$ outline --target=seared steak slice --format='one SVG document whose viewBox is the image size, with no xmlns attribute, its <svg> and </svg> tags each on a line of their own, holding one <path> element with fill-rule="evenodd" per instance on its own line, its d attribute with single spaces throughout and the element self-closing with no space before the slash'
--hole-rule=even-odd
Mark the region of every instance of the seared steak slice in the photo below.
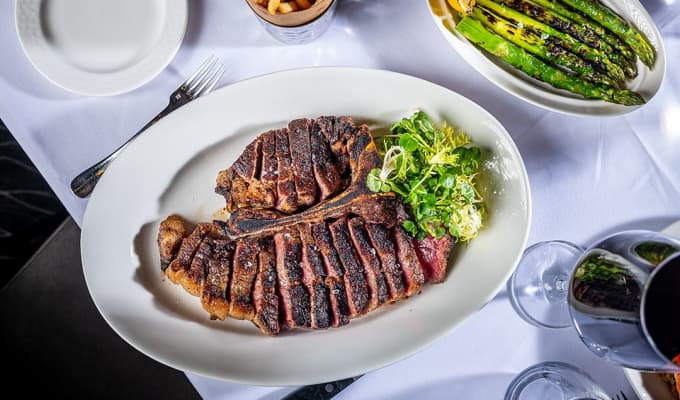
<svg viewBox="0 0 680 400">
<path fill-rule="evenodd" d="M 351 218 L 348 223 L 350 235 L 360 260 L 364 267 L 365 274 L 370 292 L 369 311 L 374 309 L 388 300 L 388 291 L 385 277 L 382 272 L 380 262 L 367 234 L 365 227 L 365 223 L 359 218 Z"/>
<path fill-rule="evenodd" d="M 219 172 L 216 182 L 215 192 L 224 196 L 227 204 L 228 211 L 243 207 L 272 207 L 274 199 L 271 191 L 264 190 L 260 182 L 260 176 L 262 157 L 262 143 L 263 139 L 272 140 L 271 135 L 264 134 L 259 137 L 248 145 L 244 151 L 230 168 Z"/>
<path fill-rule="evenodd" d="M 315 177 L 319 191 L 319 200 L 322 201 L 330 197 L 338 191 L 342 185 L 342 180 L 335 164 L 332 158 L 332 154 L 329 146 L 322 133 L 318 124 L 312 122 L 310 133 L 310 140 L 312 163 Z"/>
<path fill-rule="evenodd" d="M 344 276 L 351 318 L 364 314 L 368 311 L 370 296 L 368 285 L 363 272 L 363 267 L 360 263 L 357 253 L 352 244 L 349 233 L 346 219 L 342 218 L 329 225 L 330 230 L 334 245 L 345 270 Z"/>
<path fill-rule="evenodd" d="M 303 281 L 309 290 L 311 307 L 311 327 L 315 329 L 326 329 L 331 325 L 332 312 L 330 305 L 329 291 L 325 279 L 326 273 L 321 254 L 311 235 L 311 227 L 307 224 L 300 224 L 299 229 L 300 236 L 302 243 L 302 265 Z"/>
<path fill-rule="evenodd" d="M 316 182 L 314 178 L 310 140 L 310 122 L 307 118 L 290 121 L 288 128 L 288 133 L 291 154 L 295 185 L 297 193 L 297 201 L 299 206 L 306 206 L 314 204 L 316 199 Z"/>
<path fill-rule="evenodd" d="M 377 224 L 366 224 L 366 228 L 372 243 L 380 260 L 382 268 L 390 294 L 390 299 L 393 301 L 405 297 L 405 289 L 402 270 L 397 260 L 394 244 L 390 236 L 389 230 L 383 225 Z"/>
<path fill-rule="evenodd" d="M 354 122 L 351 117 L 320 117 L 315 121 L 319 126 L 322 133 L 326 140 L 329 144 L 339 172 L 342 175 L 346 175 L 349 171 L 349 159 L 346 144 L 349 137 L 353 135 L 355 131 Z"/>
<path fill-rule="evenodd" d="M 278 162 L 276 154 L 276 131 L 268 131 L 260 136 L 261 143 L 261 169 L 259 177 L 259 185 L 254 188 L 262 190 L 262 203 L 259 208 L 274 208 L 276 204 L 278 173 Z"/>
<path fill-rule="evenodd" d="M 184 239 L 181 244 L 177 253 L 177 257 L 171 262 L 166 270 L 166 274 L 171 281 L 176 284 L 182 284 L 182 281 L 188 277 L 186 277 L 187 271 L 190 267 L 195 254 L 204 238 L 211 232 L 211 224 L 198 224 L 189 236 Z"/>
<path fill-rule="evenodd" d="M 171 215 L 161 222 L 157 238 L 157 242 L 159 247 L 161 264 L 161 269 L 165 270 L 173 259 L 175 259 L 178 251 L 183 240 L 188 234 L 184 219 L 177 215 Z"/>
<path fill-rule="evenodd" d="M 270 238 L 262 239 L 259 255 L 259 270 L 256 279 L 253 291 L 253 301 L 255 309 L 255 315 L 253 321 L 263 333 L 270 335 L 274 335 L 278 334 L 280 330 L 279 321 L 279 300 L 277 292 L 276 253 L 275 255 L 273 240 Z"/>
<path fill-rule="evenodd" d="M 212 238 L 206 236 L 200 244 L 193 258 L 189 268 L 179 281 L 179 284 L 189 293 L 195 296 L 201 296 L 203 285 L 203 281 L 206 271 L 208 261 L 212 255 Z"/>
<path fill-rule="evenodd" d="M 217 239 L 210 239 L 203 243 L 209 243 L 210 253 L 204 257 L 203 264 L 205 267 L 205 275 L 202 287 L 201 298 L 202 307 L 210 314 L 211 319 L 225 319 L 229 314 L 228 286 L 231 268 L 230 268 L 233 251 L 233 242 Z"/>
<path fill-rule="evenodd" d="M 277 197 L 276 208 L 281 211 L 288 213 L 295 211 L 298 207 L 296 190 L 294 177 L 287 129 L 276 130 L 276 155 L 278 167 Z"/>
<path fill-rule="evenodd" d="M 447 234 L 439 239 L 429 236 L 421 240 L 412 239 L 415 250 L 424 272 L 425 280 L 437 283 L 441 282 L 445 279 L 447 270 L 449 254 L 453 247 L 453 241 L 451 236 Z"/>
<path fill-rule="evenodd" d="M 279 283 L 279 290 L 281 302 L 282 313 L 281 317 L 284 324 L 287 328 L 306 327 L 310 327 L 311 323 L 311 318 L 310 311 L 311 307 L 309 294 L 302 280 L 302 271 L 300 266 L 302 259 L 302 244 L 300 238 L 288 231 L 278 233 L 274 236 L 276 252 L 276 266 Z"/>
<path fill-rule="evenodd" d="M 404 295 L 410 296 L 418 292 L 425 281 L 423 271 L 412 244 L 411 239 L 405 231 L 399 225 L 392 230 L 393 238 L 395 245 L 398 260 L 403 271 L 406 291 Z"/>
<path fill-rule="evenodd" d="M 234 318 L 252 320 L 255 312 L 251 296 L 254 283 L 258 268 L 258 253 L 260 250 L 260 245 L 257 239 L 247 239 L 237 241 L 233 259 L 230 295 L 230 302 L 231 302 L 229 315 Z"/>
<path fill-rule="evenodd" d="M 331 326 L 335 327 L 344 325 L 349 322 L 349 306 L 343 277 L 345 272 L 333 243 L 329 230 L 324 222 L 311 224 L 311 231 L 313 239 L 320 252 L 324 264 L 324 268 L 327 276 L 325 280 L 329 290 L 329 297 L 332 314 Z"/>
</svg>

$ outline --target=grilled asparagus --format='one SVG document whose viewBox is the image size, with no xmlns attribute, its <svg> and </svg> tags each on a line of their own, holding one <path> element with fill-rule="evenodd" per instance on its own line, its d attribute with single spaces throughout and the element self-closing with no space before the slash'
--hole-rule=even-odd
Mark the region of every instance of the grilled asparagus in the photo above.
<svg viewBox="0 0 680 400">
<path fill-rule="evenodd" d="M 644 99 L 638 94 L 629 90 L 615 88 L 589 82 L 560 70 L 545 63 L 527 52 L 523 49 L 507 41 L 483 27 L 481 22 L 466 16 L 457 24 L 456 29 L 471 42 L 531 76 L 541 80 L 557 88 L 568 90 L 588 98 L 604 100 L 610 102 L 626 105 L 635 105 L 644 104 Z"/>
<path fill-rule="evenodd" d="M 637 74 L 636 65 L 626 58 L 609 44 L 601 38 L 591 29 L 586 25 L 577 24 L 564 17 L 529 0 L 496 0 L 499 2 L 515 9 L 541 22 L 569 35 L 595 49 L 602 50 L 611 60 L 622 68 L 628 78 L 634 78 Z"/>
<path fill-rule="evenodd" d="M 621 81 L 625 80 L 625 75 L 622 68 L 609 59 L 607 55 L 603 52 L 593 48 L 577 40 L 571 36 L 561 32 L 526 15 L 520 12 L 490 0 L 477 0 L 477 4 L 492 11 L 508 20 L 516 25 L 522 25 L 533 30 L 542 37 L 546 38 L 553 37 L 554 40 L 559 40 L 563 47 L 589 61 L 616 81 Z"/>
<path fill-rule="evenodd" d="M 644 64 L 652 68 L 656 57 L 654 49 L 647 39 L 640 31 L 597 0 L 561 0 L 566 4 L 587 15 L 618 36 L 628 44 L 635 52 Z"/>
<path fill-rule="evenodd" d="M 486 27 L 494 32 L 498 35 L 542 59 L 562 66 L 568 68 L 589 81 L 610 86 L 620 87 L 621 83 L 613 80 L 607 76 L 600 73 L 590 64 L 572 53 L 567 51 L 549 39 L 543 39 L 529 30 L 511 24 L 499 16 L 486 9 L 476 6 L 472 10 L 472 18 L 480 21 Z"/>
</svg>

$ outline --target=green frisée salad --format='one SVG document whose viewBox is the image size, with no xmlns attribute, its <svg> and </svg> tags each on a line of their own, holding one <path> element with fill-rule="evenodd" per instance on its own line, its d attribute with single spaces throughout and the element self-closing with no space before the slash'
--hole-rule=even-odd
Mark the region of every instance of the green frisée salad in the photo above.
<svg viewBox="0 0 680 400">
<path fill-rule="evenodd" d="M 393 191 L 401 197 L 412 218 L 404 221 L 402 225 L 404 229 L 417 239 L 421 240 L 429 235 L 439 239 L 448 233 L 457 241 L 467 241 L 477 236 L 483 222 L 485 212 L 483 200 L 476 188 L 480 167 L 481 149 L 470 145 L 470 139 L 465 133 L 457 131 L 446 122 L 435 126 L 424 112 L 419 111 L 408 117 L 392 125 L 390 134 L 376 138 L 380 154 L 383 158 L 382 168 L 374 168 L 367 177 L 367 187 L 374 192 L 386 192 Z"/>
</svg>

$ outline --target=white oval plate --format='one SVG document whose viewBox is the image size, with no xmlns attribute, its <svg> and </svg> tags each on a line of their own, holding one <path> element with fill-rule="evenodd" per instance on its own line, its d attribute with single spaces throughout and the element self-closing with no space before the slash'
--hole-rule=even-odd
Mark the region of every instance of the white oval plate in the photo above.
<svg viewBox="0 0 680 400">
<path fill-rule="evenodd" d="M 428 0 L 429 7 L 436 24 L 446 39 L 464 60 L 489 80 L 504 90 L 532 104 L 550 110 L 568 114 L 584 116 L 611 116 L 625 114 L 633 111 L 642 106 L 626 106 L 610 103 L 600 100 L 590 100 L 564 90 L 557 89 L 545 83 L 533 78 L 492 56 L 478 49 L 454 29 L 460 18 L 457 13 L 448 5 L 447 0 Z M 627 20 L 632 21 L 647 36 L 657 52 L 657 61 L 651 71 L 638 60 L 638 76 L 627 84 L 628 88 L 639 93 L 649 102 L 661 86 L 666 71 L 666 57 L 661 35 L 653 21 L 642 5 L 636 0 L 602 0 L 602 2 Z"/>
<path fill-rule="evenodd" d="M 65 89 L 79 94 L 96 96 L 115 95 L 135 89 L 153 78 L 172 60 L 184 37 L 188 14 L 187 0 L 18 0 L 16 4 L 15 21 L 19 39 L 24 52 L 34 67 L 53 83 Z"/>
<path fill-rule="evenodd" d="M 83 268 L 90 294 L 102 315 L 118 334 L 143 353 L 175 368 L 225 380 L 262 385 L 298 385 L 322 382 L 361 374 L 409 356 L 450 331 L 466 317 L 477 311 L 497 293 L 514 269 L 526 243 L 530 220 L 530 189 L 524 164 L 510 136 L 495 118 L 478 105 L 449 90 L 420 79 L 386 71 L 345 68 L 313 68 L 276 73 L 237 83 L 198 99 L 160 121 L 139 138 L 111 165 L 93 193 L 84 217 L 81 241 Z M 156 238 L 159 220 L 174 212 L 196 221 L 209 221 L 213 212 L 224 206 L 224 198 L 213 193 L 216 173 L 234 162 L 245 146 L 261 132 L 286 125 L 291 119 L 324 115 L 350 115 L 383 134 L 392 123 L 412 113 L 417 106 L 437 120 L 447 119 L 466 132 L 488 155 L 484 165 L 488 182 L 481 188 L 488 198 L 489 216 L 482 234 L 468 246 L 460 246 L 445 283 L 429 286 L 412 299 L 381 308 L 341 328 L 324 331 L 287 333 L 275 338 L 263 336 L 250 321 L 210 321 L 199 300 L 161 278 Z"/>
<path fill-rule="evenodd" d="M 641 400 L 675 400 L 666 384 L 661 379 L 658 374 L 643 372 L 636 370 L 624 368 L 624 374 L 635 392 Z M 675 237 L 680 238 L 680 221 L 677 221 L 664 229 L 662 232 Z"/>
</svg>

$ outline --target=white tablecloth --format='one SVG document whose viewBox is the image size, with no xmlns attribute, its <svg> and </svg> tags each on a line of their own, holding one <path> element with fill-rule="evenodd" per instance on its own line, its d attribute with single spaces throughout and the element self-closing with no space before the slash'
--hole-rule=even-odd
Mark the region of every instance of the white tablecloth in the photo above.
<svg viewBox="0 0 680 400">
<path fill-rule="evenodd" d="M 490 83 L 461 60 L 441 35 L 430 18 L 425 1 L 405 0 L 341 0 L 332 27 L 320 40 L 304 46 L 283 46 L 264 31 L 243 1 L 191 1 L 188 31 L 180 51 L 170 65 L 151 82 L 128 94 L 105 98 L 74 96 L 50 84 L 32 67 L 20 49 L 14 26 L 14 1 L 0 1 L 0 116 L 77 222 L 81 222 L 87 201 L 76 198 L 69 190 L 69 182 L 77 173 L 114 149 L 166 105 L 168 95 L 208 54 L 215 53 L 229 66 L 222 85 L 264 73 L 306 66 L 347 65 L 387 69 L 421 77 L 457 91 L 485 107 L 503 123 L 518 145 L 527 166 L 533 193 L 533 223 L 529 242 L 560 238 L 583 244 L 612 231 L 628 228 L 660 229 L 680 218 L 680 105 L 680 20 L 676 0 L 649 0 L 646 5 L 662 28 L 668 59 L 668 73 L 659 94 L 641 110 L 616 118 L 579 118 L 546 111 L 518 100 Z M 563 360 L 585 368 L 612 394 L 623 389 L 630 400 L 635 398 L 620 369 L 592 355 L 580 342 L 574 330 L 552 331 L 533 328 L 516 316 L 503 292 L 497 298 L 453 332 L 417 355 L 364 376 L 339 395 L 339 399 L 383 398 L 388 399 L 432 398 L 499 399 L 511 378 L 522 369 L 541 360 Z M 213 380 L 186 373 L 201 395 L 208 399 L 276 399 L 294 388 L 251 387 Z"/>
</svg>

